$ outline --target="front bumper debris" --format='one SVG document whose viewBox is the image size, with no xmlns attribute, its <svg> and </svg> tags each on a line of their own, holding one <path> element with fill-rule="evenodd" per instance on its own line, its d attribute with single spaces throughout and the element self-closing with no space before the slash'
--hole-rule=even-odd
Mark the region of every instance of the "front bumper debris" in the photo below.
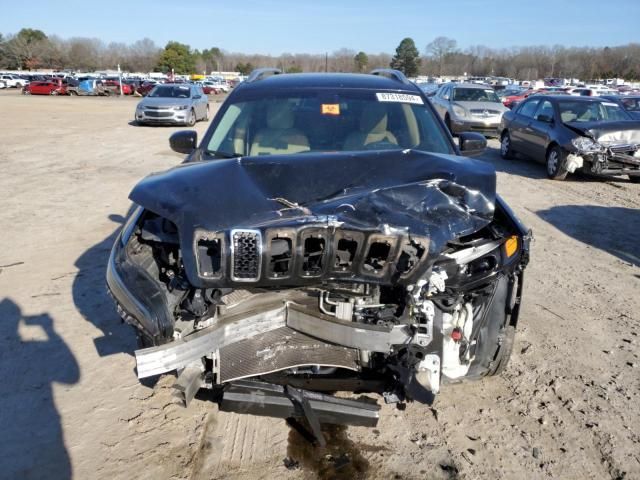
<svg viewBox="0 0 640 480">
<path fill-rule="evenodd" d="M 250 380 L 244 380 L 229 384 L 223 393 L 222 399 L 220 403 L 220 410 L 224 411 L 282 418 L 305 418 L 312 421 L 311 417 L 315 416 L 320 423 L 373 427 L 377 426 L 380 406 L 375 402 L 340 398 L 315 392 Z"/>
<path fill-rule="evenodd" d="M 406 345 L 412 342 L 413 336 L 409 326 L 404 325 L 391 328 L 365 325 L 353 322 L 342 321 L 326 316 L 292 303 L 285 301 L 260 311 L 228 317 L 207 328 L 181 339 L 162 345 L 135 351 L 138 378 L 144 378 L 183 368 L 196 362 L 203 357 L 219 356 L 221 374 L 225 368 L 225 350 L 231 345 L 251 339 L 259 339 L 262 334 L 288 327 L 300 336 L 313 335 L 317 344 L 314 348 L 331 349 L 334 366 L 345 368 L 356 369 L 349 350 L 356 349 L 388 353 L 394 345 Z M 258 372 L 252 371 L 240 376 L 238 368 L 226 375 L 231 379 L 255 375 L 293 366 L 303 358 L 303 363 L 310 365 L 319 363 L 316 359 L 308 358 L 306 343 L 299 341 L 301 355 L 289 365 L 271 366 L 265 362 L 264 371 Z M 234 364 L 239 365 L 238 357 L 234 355 Z"/>
</svg>

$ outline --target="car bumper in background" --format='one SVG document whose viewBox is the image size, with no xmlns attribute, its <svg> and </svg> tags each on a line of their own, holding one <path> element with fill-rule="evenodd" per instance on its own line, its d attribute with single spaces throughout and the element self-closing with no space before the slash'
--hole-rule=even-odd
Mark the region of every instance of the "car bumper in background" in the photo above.
<svg viewBox="0 0 640 480">
<path fill-rule="evenodd" d="M 189 109 L 183 110 L 151 110 L 146 109 L 142 110 L 136 110 L 135 117 L 136 121 L 145 123 L 166 124 L 185 124 L 187 123 L 190 111 Z"/>
<path fill-rule="evenodd" d="M 456 134 L 466 132 L 475 132 L 480 133 L 486 136 L 490 136 L 497 137 L 498 135 L 500 124 L 500 118 L 493 118 L 486 120 L 452 119 L 450 123 L 452 132 Z"/>
</svg>

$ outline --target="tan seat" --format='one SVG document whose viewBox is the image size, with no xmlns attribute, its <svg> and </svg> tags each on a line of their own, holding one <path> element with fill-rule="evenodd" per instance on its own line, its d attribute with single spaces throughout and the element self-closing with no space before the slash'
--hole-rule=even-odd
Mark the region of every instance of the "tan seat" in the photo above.
<svg viewBox="0 0 640 480">
<path fill-rule="evenodd" d="M 310 150 L 308 138 L 299 130 L 293 127 L 294 123 L 294 115 L 289 105 L 285 102 L 278 102 L 270 105 L 267 110 L 267 128 L 258 131 L 251 146 L 250 155 L 267 155 L 290 154 L 304 152 Z"/>
<path fill-rule="evenodd" d="M 359 127 L 359 131 L 349 134 L 345 140 L 343 149 L 348 151 L 359 150 L 366 150 L 368 145 L 381 142 L 387 142 L 393 144 L 398 145 L 397 139 L 391 132 L 387 130 L 388 118 L 385 105 L 377 103 L 370 103 L 364 109 L 361 115 Z"/>
</svg>

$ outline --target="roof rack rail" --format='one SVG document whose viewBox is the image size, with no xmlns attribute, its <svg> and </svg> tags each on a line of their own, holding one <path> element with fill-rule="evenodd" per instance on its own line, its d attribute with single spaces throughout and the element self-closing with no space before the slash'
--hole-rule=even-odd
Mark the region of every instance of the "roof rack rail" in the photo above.
<svg viewBox="0 0 640 480">
<path fill-rule="evenodd" d="M 393 69 L 376 69 L 372 71 L 371 70 L 370 74 L 379 76 L 383 76 L 400 82 L 405 84 L 409 84 L 411 83 L 407 78 L 401 71 Z"/>
<path fill-rule="evenodd" d="M 251 72 L 246 80 L 247 83 L 258 81 L 270 76 L 282 74 L 282 70 L 275 68 L 259 68 L 255 69 Z"/>
</svg>

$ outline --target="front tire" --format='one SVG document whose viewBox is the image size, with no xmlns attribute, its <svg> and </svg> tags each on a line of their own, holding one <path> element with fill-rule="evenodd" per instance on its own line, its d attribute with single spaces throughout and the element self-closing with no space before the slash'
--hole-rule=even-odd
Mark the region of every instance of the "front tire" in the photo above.
<svg viewBox="0 0 640 480">
<path fill-rule="evenodd" d="M 209 121 L 210 111 L 208 104 L 205 112 L 204 121 Z"/>
<path fill-rule="evenodd" d="M 499 337 L 500 347 L 496 359 L 494 360 L 493 367 L 488 374 L 488 376 L 495 376 L 501 374 L 505 369 L 508 364 L 511 357 L 514 345 L 515 335 L 516 330 L 514 326 L 510 325 L 507 325 L 500 334 Z"/>
<path fill-rule="evenodd" d="M 187 126 L 192 127 L 196 124 L 196 116 L 195 111 L 193 108 L 190 112 L 190 115 L 187 121 Z"/>
<path fill-rule="evenodd" d="M 514 152 L 512 148 L 512 145 L 509 132 L 505 131 L 501 137 L 501 145 L 500 149 L 501 157 L 504 159 L 510 160 L 514 158 Z"/>
<path fill-rule="evenodd" d="M 549 179 L 561 181 L 565 179 L 568 173 L 566 166 L 566 154 L 559 146 L 555 146 L 547 152 L 546 164 L 547 170 L 547 175 Z"/>
</svg>

